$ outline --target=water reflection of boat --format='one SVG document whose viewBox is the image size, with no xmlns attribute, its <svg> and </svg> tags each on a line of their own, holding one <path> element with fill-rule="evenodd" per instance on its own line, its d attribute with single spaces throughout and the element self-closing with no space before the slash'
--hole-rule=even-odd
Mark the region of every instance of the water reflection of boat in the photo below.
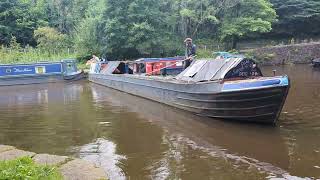
<svg viewBox="0 0 320 180">
<path fill-rule="evenodd" d="M 77 69 L 75 60 L 63 60 L 60 62 L 50 62 L 42 63 L 26 64 L 4 65 L 0 65 L 0 86 L 21 85 L 31 84 L 50 83 L 55 82 L 72 81 L 79 80 L 85 77 L 83 71 L 78 71 Z"/>
<path fill-rule="evenodd" d="M 1 92 L 0 101 L 0 105 L 5 105 L 5 107 L 11 106 L 15 106 L 16 109 L 19 104 L 23 106 L 30 105 L 45 105 L 49 103 L 70 102 L 76 99 L 78 99 L 83 88 L 81 84 L 76 84 L 56 83 L 54 84 L 45 85 L 43 84 L 39 84 L 23 86 L 19 85 L 15 86 L 5 86 L 0 88 L 0 94 Z"/>
<path fill-rule="evenodd" d="M 176 109 L 170 107 L 162 104 L 120 92 L 109 88 L 105 88 L 101 86 L 92 84 L 91 87 L 94 100 L 99 104 L 104 105 L 108 103 L 113 106 L 125 107 L 129 111 L 134 112 L 140 117 L 160 126 L 172 134 L 180 134 L 185 138 L 193 141 L 199 146 L 206 148 L 213 153 L 223 158 L 240 162 L 256 167 L 265 171 L 277 174 L 282 174 L 286 172 L 282 169 L 288 169 L 289 163 L 288 151 L 283 141 L 278 128 L 273 128 L 261 126 L 255 126 L 243 124 L 237 124 L 218 121 L 213 123 L 210 118 L 196 116 L 190 113 Z"/>
<path fill-rule="evenodd" d="M 230 58 L 228 59 L 216 59 L 211 61 L 205 60 L 196 60 L 191 66 L 174 78 L 161 77 L 126 74 L 126 70 L 128 65 L 123 62 L 110 62 L 104 70 L 100 72 L 92 71 L 89 74 L 89 80 L 93 82 L 125 92 L 146 98 L 172 106 L 203 116 L 244 121 L 250 121 L 264 123 L 275 123 L 283 107 L 289 88 L 289 80 L 287 76 L 269 77 L 262 77 L 262 73 L 254 61 L 244 58 Z M 98 65 L 92 64 L 92 68 Z M 114 74 L 119 72 L 123 74 Z M 133 73 L 129 70 L 128 73 Z"/>
</svg>

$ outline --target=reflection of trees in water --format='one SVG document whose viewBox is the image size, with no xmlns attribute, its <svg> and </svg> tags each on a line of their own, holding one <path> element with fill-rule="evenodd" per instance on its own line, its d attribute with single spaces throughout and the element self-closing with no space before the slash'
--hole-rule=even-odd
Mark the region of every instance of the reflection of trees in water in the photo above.
<svg viewBox="0 0 320 180">
<path fill-rule="evenodd" d="M 24 86 L 12 87 L 1 87 L 0 99 L 5 101 L 0 101 L 0 139 L 2 144 L 7 144 L 16 146 L 20 148 L 36 152 L 45 153 L 71 154 L 65 151 L 71 146 L 86 144 L 99 137 L 99 132 L 96 117 L 105 115 L 97 113 L 92 105 L 90 96 L 83 95 L 83 90 L 84 86 L 81 84 L 55 84 L 48 84 Z M 3 104 L 9 102 L 9 105 Z"/>
</svg>

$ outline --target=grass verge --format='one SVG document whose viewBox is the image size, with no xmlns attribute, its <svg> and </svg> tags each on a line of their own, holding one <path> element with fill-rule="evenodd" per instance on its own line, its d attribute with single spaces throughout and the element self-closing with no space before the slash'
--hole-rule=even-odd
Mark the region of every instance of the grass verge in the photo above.
<svg viewBox="0 0 320 180">
<path fill-rule="evenodd" d="M 44 166 L 35 164 L 31 158 L 29 157 L 24 157 L 15 160 L 7 161 L 0 161 L 0 179 L 3 180 L 23 180 L 45 180 L 43 179 L 50 180 L 61 180 L 63 179 L 60 173 L 58 172 L 56 167 L 50 166 Z"/>
<path fill-rule="evenodd" d="M 63 52 L 49 53 L 45 51 L 41 51 L 40 49 L 31 48 L 17 49 L 13 49 L 2 47 L 0 45 L 0 64 L 8 64 L 29 63 L 33 63 L 43 61 L 59 61 L 63 59 L 68 59 L 77 57 L 75 53 L 73 52 Z"/>
</svg>

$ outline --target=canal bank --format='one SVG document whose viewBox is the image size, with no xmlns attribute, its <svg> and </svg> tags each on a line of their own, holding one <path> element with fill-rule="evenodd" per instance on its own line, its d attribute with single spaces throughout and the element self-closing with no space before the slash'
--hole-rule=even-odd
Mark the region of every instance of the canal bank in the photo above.
<svg viewBox="0 0 320 180">
<path fill-rule="evenodd" d="M 60 172 L 63 178 L 67 180 L 73 180 L 77 179 L 78 180 L 82 179 L 87 180 L 95 180 L 108 179 L 106 173 L 101 168 L 96 166 L 92 163 L 81 159 L 73 158 L 66 156 L 61 156 L 45 154 L 37 154 L 33 152 L 26 151 L 20 150 L 12 146 L 0 145 L 0 161 L 9 161 L 24 157 L 30 157 L 35 163 L 39 165 L 52 166 L 57 168 L 58 172 Z"/>
<path fill-rule="evenodd" d="M 310 64 L 314 59 L 319 58 L 320 58 L 320 42 L 315 42 L 311 43 L 305 43 L 289 45 L 282 45 L 266 47 L 245 50 L 239 51 L 242 53 L 248 55 L 246 56 L 254 57 L 260 64 L 265 65 L 273 65 L 296 64 Z"/>
</svg>

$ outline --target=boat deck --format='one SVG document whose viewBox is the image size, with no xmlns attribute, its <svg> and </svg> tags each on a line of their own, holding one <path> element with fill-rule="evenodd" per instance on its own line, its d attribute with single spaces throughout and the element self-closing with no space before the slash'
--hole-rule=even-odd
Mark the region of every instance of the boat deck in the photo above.
<svg viewBox="0 0 320 180">
<path fill-rule="evenodd" d="M 263 81 L 274 79 L 281 78 L 281 76 L 277 77 L 256 77 L 248 79 L 237 79 L 225 81 L 221 80 L 217 80 L 201 82 L 187 81 L 183 80 L 175 79 L 176 76 L 148 76 L 144 74 L 122 74 L 117 76 L 122 76 L 131 78 L 147 80 L 159 81 L 163 82 L 167 82 L 183 84 L 189 84 L 202 83 L 215 82 L 220 81 L 227 84 L 247 83 L 249 83 L 254 82 L 258 80 Z"/>
</svg>

